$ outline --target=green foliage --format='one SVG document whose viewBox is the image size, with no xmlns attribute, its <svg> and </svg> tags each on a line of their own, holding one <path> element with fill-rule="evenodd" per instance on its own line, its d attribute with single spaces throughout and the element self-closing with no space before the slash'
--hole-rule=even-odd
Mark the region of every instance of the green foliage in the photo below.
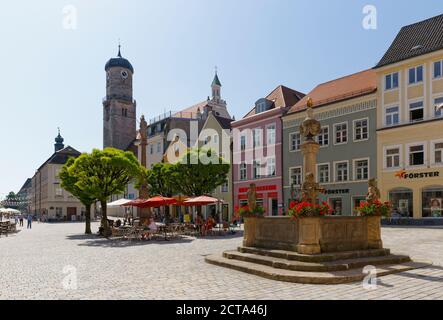
<svg viewBox="0 0 443 320">
<path fill-rule="evenodd" d="M 216 153 L 211 150 L 203 149 L 193 149 L 188 151 L 179 162 L 175 164 L 174 173 L 172 177 L 176 190 L 181 193 L 188 196 L 199 196 L 212 193 L 216 188 L 227 182 L 227 177 L 230 168 L 230 164 L 220 157 L 216 155 Z"/>
<path fill-rule="evenodd" d="M 61 169 L 59 175 L 61 182 L 61 187 L 72 194 L 76 198 L 85 206 L 93 204 L 97 199 L 84 190 L 78 186 L 78 181 L 79 183 L 80 176 L 75 173 L 77 173 L 73 167 L 74 161 L 75 163 L 75 158 L 69 158 L 65 165 Z"/>
<path fill-rule="evenodd" d="M 176 187 L 177 175 L 176 165 L 164 163 L 156 163 L 151 169 L 146 171 L 145 177 L 145 181 L 147 186 L 149 190 L 149 194 L 152 196 L 160 195 L 170 197 L 176 193 L 177 189 Z"/>
<path fill-rule="evenodd" d="M 102 202 L 106 202 L 111 195 L 116 194 L 123 193 L 127 184 L 132 180 L 140 178 L 142 174 L 142 168 L 133 153 L 106 147 L 105 151 L 94 149 L 91 154 L 83 154 L 75 160 L 71 168 L 73 174 L 79 178 L 75 185 L 86 193 L 92 198 L 94 198 Z"/>
</svg>

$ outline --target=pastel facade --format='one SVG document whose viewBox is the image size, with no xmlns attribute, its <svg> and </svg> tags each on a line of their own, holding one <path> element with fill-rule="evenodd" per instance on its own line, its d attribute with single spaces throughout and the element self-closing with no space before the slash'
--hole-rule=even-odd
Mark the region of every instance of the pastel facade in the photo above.
<svg viewBox="0 0 443 320">
<path fill-rule="evenodd" d="M 282 123 L 281 116 L 292 106 L 305 96 L 304 94 L 283 86 L 279 86 L 266 97 L 258 100 L 253 108 L 243 119 L 235 121 L 231 124 L 233 131 L 233 178 L 234 206 L 242 206 L 247 205 L 247 193 L 251 184 L 255 184 L 257 192 L 257 203 L 264 207 L 267 216 L 280 216 L 284 214 L 283 184 L 282 157 Z"/>
<path fill-rule="evenodd" d="M 325 201 L 330 204 L 336 215 L 349 215 L 353 213 L 355 208 L 365 199 L 368 187 L 368 179 L 376 177 L 376 151 L 377 147 L 376 138 L 376 79 L 375 72 L 371 69 L 325 83 L 318 86 L 303 99 L 293 106 L 283 118 L 283 184 L 286 209 L 291 200 L 301 199 L 301 185 L 307 172 L 303 172 L 303 157 L 300 146 L 303 142 L 300 135 L 300 125 L 306 117 L 307 96 L 312 98 L 314 105 L 315 118 L 321 122 L 322 130 L 318 140 L 321 146 L 317 157 L 317 166 L 315 176 L 325 192 L 319 196 L 320 201 Z"/>
<path fill-rule="evenodd" d="M 378 87 L 379 87 L 377 98 L 379 105 L 377 114 L 378 158 L 378 178 L 383 200 L 391 200 L 397 212 L 406 217 L 421 218 L 438 218 L 442 216 L 443 208 L 443 112 L 438 109 L 443 103 L 443 41 L 441 37 L 441 31 L 443 27 L 443 15 L 402 28 L 389 49 L 376 67 Z"/>
</svg>

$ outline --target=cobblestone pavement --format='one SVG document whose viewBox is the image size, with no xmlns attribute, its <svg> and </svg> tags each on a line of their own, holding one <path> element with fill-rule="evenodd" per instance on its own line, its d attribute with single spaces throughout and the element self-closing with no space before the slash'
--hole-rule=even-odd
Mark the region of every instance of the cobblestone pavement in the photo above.
<svg viewBox="0 0 443 320">
<path fill-rule="evenodd" d="M 376 290 L 365 290 L 361 283 L 342 285 L 304 285 L 273 281 L 244 273 L 211 265 L 204 262 L 204 256 L 234 249 L 241 244 L 241 237 L 193 239 L 189 238 L 177 241 L 139 242 L 111 241 L 82 235 L 84 225 L 79 223 L 69 224 L 41 224 L 35 223 L 32 230 L 23 229 L 20 233 L 14 236 L 0 238 L 0 299 L 234 299 L 238 300 L 251 299 L 443 299 L 443 228 L 383 228 L 384 245 L 396 253 L 408 253 L 414 258 L 433 261 L 434 265 L 426 268 L 380 278 Z M 77 278 L 77 289 L 74 282 L 68 282 Z"/>
</svg>

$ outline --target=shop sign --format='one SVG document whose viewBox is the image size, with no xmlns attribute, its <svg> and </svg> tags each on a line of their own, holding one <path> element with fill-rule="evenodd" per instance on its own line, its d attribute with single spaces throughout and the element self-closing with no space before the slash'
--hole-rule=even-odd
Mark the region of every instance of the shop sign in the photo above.
<svg viewBox="0 0 443 320">
<path fill-rule="evenodd" d="M 258 186 L 256 187 L 256 191 L 273 191 L 277 190 L 277 186 L 275 185 L 269 185 L 265 186 Z M 243 188 L 239 188 L 239 193 L 244 193 L 248 192 L 249 188 L 250 187 L 241 187 Z"/>
<path fill-rule="evenodd" d="M 350 189 L 340 189 L 332 190 L 326 189 L 324 192 L 324 193 L 329 195 L 334 194 L 348 194 L 350 193 Z"/>
<path fill-rule="evenodd" d="M 395 177 L 397 177 L 400 179 L 409 179 L 407 180 L 418 179 L 431 178 L 440 177 L 440 172 L 438 171 L 433 171 L 418 173 L 412 173 L 408 172 L 405 170 L 401 170 L 395 173 Z"/>
</svg>

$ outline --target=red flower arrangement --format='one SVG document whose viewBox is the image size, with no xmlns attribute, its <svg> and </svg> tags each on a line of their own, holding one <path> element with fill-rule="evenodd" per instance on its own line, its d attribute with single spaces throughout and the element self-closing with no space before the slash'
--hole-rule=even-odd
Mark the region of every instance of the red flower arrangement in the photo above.
<svg viewBox="0 0 443 320">
<path fill-rule="evenodd" d="M 305 201 L 298 202 L 296 201 L 291 201 L 289 208 L 288 214 L 294 219 L 306 217 L 319 217 L 334 213 L 328 203 L 324 202 L 314 205 L 309 202 Z"/>
<path fill-rule="evenodd" d="M 392 206 L 390 202 L 382 202 L 378 200 L 375 200 L 372 205 L 365 201 L 366 202 L 361 202 L 359 207 L 356 208 L 356 210 L 360 216 L 382 216 L 384 217 L 389 216 L 392 210 Z"/>
<path fill-rule="evenodd" d="M 241 217 L 245 218 L 246 217 L 261 217 L 263 216 L 265 212 L 264 208 L 260 206 L 256 206 L 256 207 L 252 212 L 247 204 L 244 206 L 240 206 L 242 207 L 237 206 L 234 208 L 236 213 Z"/>
</svg>

